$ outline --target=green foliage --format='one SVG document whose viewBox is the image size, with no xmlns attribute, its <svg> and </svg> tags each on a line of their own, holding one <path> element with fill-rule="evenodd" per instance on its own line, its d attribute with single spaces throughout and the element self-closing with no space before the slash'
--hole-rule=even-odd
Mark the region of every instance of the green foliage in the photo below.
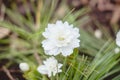
<svg viewBox="0 0 120 80">
<path fill-rule="evenodd" d="M 35 66 L 31 66 L 31 69 L 33 69 L 27 72 L 25 72 L 23 76 L 28 80 L 40 80 L 41 78 L 41 76 L 37 71 Z"/>
</svg>

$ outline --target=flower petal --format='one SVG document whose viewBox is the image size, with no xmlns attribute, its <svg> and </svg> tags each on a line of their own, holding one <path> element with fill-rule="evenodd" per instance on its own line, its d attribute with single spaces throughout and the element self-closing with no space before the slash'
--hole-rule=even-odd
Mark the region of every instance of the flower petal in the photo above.
<svg viewBox="0 0 120 80">
<path fill-rule="evenodd" d="M 46 66 L 42 65 L 38 67 L 37 70 L 39 73 L 43 74 L 47 74 L 48 72 L 46 68 Z"/>
<path fill-rule="evenodd" d="M 67 48 L 62 48 L 61 53 L 62 51 L 62 55 L 66 57 L 67 56 L 71 55 L 73 53 L 73 49 L 71 48 L 69 48 L 65 47 Z"/>
</svg>

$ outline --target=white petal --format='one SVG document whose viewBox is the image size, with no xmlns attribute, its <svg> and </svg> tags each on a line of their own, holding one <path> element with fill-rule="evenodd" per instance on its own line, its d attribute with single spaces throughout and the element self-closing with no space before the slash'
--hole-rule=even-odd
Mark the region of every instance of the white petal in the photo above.
<svg viewBox="0 0 120 80">
<path fill-rule="evenodd" d="M 52 76 L 52 72 L 49 71 L 48 73 L 48 77 L 51 77 Z"/>
<path fill-rule="evenodd" d="M 69 26 L 69 23 L 68 22 L 64 22 L 65 27 L 66 26 Z"/>
<path fill-rule="evenodd" d="M 76 48 L 80 46 L 80 40 L 78 39 L 74 39 L 76 40 L 73 40 L 69 46 L 73 48 Z"/>
<path fill-rule="evenodd" d="M 59 25 L 63 24 L 62 21 L 59 20 L 55 23 Z"/>
<path fill-rule="evenodd" d="M 119 31 L 116 36 L 116 43 L 120 48 L 120 31 Z"/>
<path fill-rule="evenodd" d="M 56 48 L 46 51 L 46 54 L 50 55 L 54 55 L 55 56 L 59 54 L 60 54 L 60 52 L 58 48 Z"/>
<path fill-rule="evenodd" d="M 76 38 L 80 37 L 79 30 L 78 28 L 74 28 L 74 35 Z"/>
<path fill-rule="evenodd" d="M 62 72 L 61 68 L 60 70 L 59 68 L 58 73 Z"/>
<path fill-rule="evenodd" d="M 44 40 L 43 42 L 42 40 L 42 45 L 45 50 L 50 50 L 54 48 L 56 46 L 53 44 L 52 43 L 50 40 Z"/>
<path fill-rule="evenodd" d="M 119 47 L 120 45 L 120 41 L 118 40 L 117 39 L 116 43 Z"/>
<path fill-rule="evenodd" d="M 56 59 L 52 56 L 53 57 L 48 57 L 50 58 L 46 59 L 46 61 L 43 61 L 44 65 L 46 65 L 46 67 L 50 66 L 51 64 L 55 64 L 56 65 L 58 63 Z M 49 64 L 50 64 L 50 65 L 49 66 Z"/>
<path fill-rule="evenodd" d="M 64 65 L 60 63 L 59 63 L 58 66 L 58 68 L 60 68 Z"/>
<path fill-rule="evenodd" d="M 47 74 L 48 72 L 46 68 L 46 66 L 42 65 L 38 67 L 37 70 L 39 73 L 43 74 Z"/>
<path fill-rule="evenodd" d="M 73 53 L 73 49 L 69 48 L 62 48 L 61 53 L 62 51 L 62 55 L 66 57 L 67 56 L 71 55 Z"/>
</svg>

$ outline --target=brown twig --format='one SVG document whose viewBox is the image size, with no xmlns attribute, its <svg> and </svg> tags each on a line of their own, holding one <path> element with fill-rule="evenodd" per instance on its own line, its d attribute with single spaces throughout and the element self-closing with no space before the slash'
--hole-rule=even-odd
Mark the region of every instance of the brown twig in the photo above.
<svg viewBox="0 0 120 80">
<path fill-rule="evenodd" d="M 20 70 L 7 70 L 11 73 L 13 73 L 22 72 Z M 0 68 L 0 71 L 4 71 L 3 68 Z"/>
<path fill-rule="evenodd" d="M 35 57 L 37 62 L 39 63 L 37 64 L 41 64 L 41 61 L 39 56 L 38 53 L 35 52 L 34 54 L 34 58 Z"/>
<path fill-rule="evenodd" d="M 111 19 L 111 24 L 114 24 L 118 22 L 120 18 L 120 6 L 118 5 L 116 5 Z"/>
<path fill-rule="evenodd" d="M 3 70 L 10 79 L 11 80 L 15 80 L 10 73 L 8 69 L 4 66 L 3 65 Z"/>
</svg>

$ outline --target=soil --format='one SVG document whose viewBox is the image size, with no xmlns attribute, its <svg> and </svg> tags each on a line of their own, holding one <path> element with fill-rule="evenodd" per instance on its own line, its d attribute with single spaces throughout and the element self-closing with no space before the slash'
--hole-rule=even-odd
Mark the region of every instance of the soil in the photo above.
<svg viewBox="0 0 120 80">
<path fill-rule="evenodd" d="M 22 75 L 22 71 L 21 73 L 20 70 L 18 66 L 19 65 L 15 63 L 13 64 L 10 66 L 9 66 L 8 70 L 14 79 L 14 80 L 18 80 L 16 79 L 21 80 L 25 80 Z M 0 60 L 0 80 L 10 80 L 10 79 L 6 73 L 3 69 L 3 66 L 7 64 L 9 61 L 10 60 L 4 59 L 2 60 Z"/>
</svg>

